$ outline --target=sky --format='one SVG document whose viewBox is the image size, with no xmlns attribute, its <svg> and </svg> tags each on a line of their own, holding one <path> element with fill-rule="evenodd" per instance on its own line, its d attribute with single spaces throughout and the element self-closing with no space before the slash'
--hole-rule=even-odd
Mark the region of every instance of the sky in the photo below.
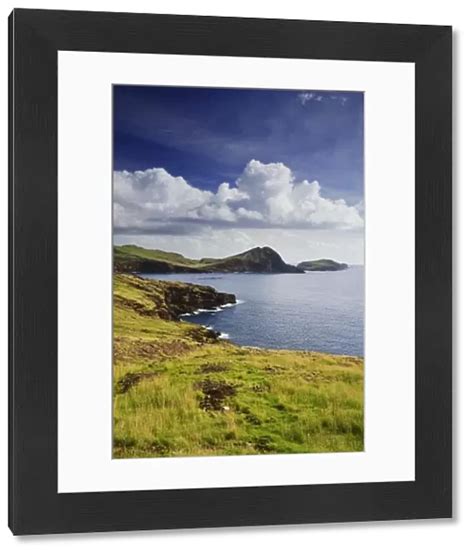
<svg viewBox="0 0 474 555">
<path fill-rule="evenodd" d="M 132 243 L 181 253 L 195 258 L 227 256 L 257 246 L 270 245 L 290 263 L 317 258 L 331 258 L 355 264 L 363 263 L 363 193 L 364 189 L 363 130 L 363 93 L 344 91 L 267 90 L 115 85 L 114 90 L 114 243 L 119 244 Z"/>
</svg>

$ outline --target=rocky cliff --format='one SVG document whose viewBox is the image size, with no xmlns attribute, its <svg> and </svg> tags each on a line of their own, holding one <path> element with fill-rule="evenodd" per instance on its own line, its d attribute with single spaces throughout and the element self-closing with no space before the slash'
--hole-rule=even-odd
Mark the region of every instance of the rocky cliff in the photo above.
<svg viewBox="0 0 474 555">
<path fill-rule="evenodd" d="M 305 261 L 298 264 L 297 268 L 304 271 L 338 271 L 347 269 L 348 265 L 344 263 L 340 263 L 330 259 L 320 259 L 316 260 L 310 261 Z"/>
<path fill-rule="evenodd" d="M 140 315 L 155 316 L 167 320 L 178 320 L 183 313 L 191 313 L 199 309 L 212 309 L 225 304 L 236 303 L 236 299 L 234 294 L 219 292 L 213 288 L 208 286 L 177 282 L 146 280 L 134 275 L 116 274 L 114 278 L 114 304 L 118 307 L 131 308 Z"/>
</svg>

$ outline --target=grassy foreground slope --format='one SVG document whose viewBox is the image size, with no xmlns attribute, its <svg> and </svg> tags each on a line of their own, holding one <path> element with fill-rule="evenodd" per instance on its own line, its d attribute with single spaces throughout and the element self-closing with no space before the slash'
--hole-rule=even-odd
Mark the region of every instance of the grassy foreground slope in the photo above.
<svg viewBox="0 0 474 555">
<path fill-rule="evenodd" d="M 363 360 L 357 357 L 335 356 L 317 353 L 260 349 L 237 346 L 228 341 L 219 340 L 215 332 L 177 319 L 176 312 L 191 304 L 232 302 L 232 297 L 221 297 L 211 288 L 180 283 L 152 281 L 129 275 L 116 274 L 114 278 L 114 458 L 141 457 L 359 451 L 363 449 Z"/>
<path fill-rule="evenodd" d="M 303 273 L 303 271 L 290 264 L 286 264 L 280 255 L 270 247 L 256 247 L 244 252 L 223 258 L 212 258 L 190 259 L 179 254 L 155 249 L 148 249 L 134 245 L 114 246 L 114 269 L 119 272 L 152 273 L 191 273 L 202 272 L 206 273 L 221 272 L 291 273 Z"/>
</svg>

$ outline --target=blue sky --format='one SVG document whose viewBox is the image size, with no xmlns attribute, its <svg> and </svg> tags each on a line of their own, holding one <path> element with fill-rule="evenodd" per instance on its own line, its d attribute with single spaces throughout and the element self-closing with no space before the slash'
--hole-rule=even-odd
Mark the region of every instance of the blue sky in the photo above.
<svg viewBox="0 0 474 555">
<path fill-rule="evenodd" d="M 311 249 L 313 256 L 320 255 L 360 262 L 363 255 L 362 231 L 363 227 L 364 154 L 363 120 L 364 101 L 363 92 L 238 89 L 115 85 L 114 90 L 114 208 L 115 238 L 118 243 L 130 242 L 205 256 L 221 256 L 262 244 L 269 244 L 293 260 L 303 255 L 303 249 Z"/>
<path fill-rule="evenodd" d="M 333 198 L 341 196 L 350 202 L 360 202 L 363 194 L 363 92 L 314 91 L 312 98 L 310 91 L 296 91 L 135 86 L 114 86 L 114 169 L 134 171 L 155 167 L 165 167 L 172 175 L 180 175 L 197 187 L 213 190 L 223 181 L 233 182 L 240 174 L 246 163 L 253 158 L 265 163 L 279 161 L 290 167 L 298 179 L 317 179 L 328 197 Z"/>
</svg>

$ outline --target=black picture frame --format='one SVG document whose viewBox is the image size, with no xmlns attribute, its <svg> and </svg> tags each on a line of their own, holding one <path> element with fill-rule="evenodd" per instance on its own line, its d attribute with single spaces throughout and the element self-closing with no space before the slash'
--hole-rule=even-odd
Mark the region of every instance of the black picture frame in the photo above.
<svg viewBox="0 0 474 555">
<path fill-rule="evenodd" d="M 451 285 L 451 192 L 452 148 L 451 139 L 452 29 L 448 26 L 405 25 L 63 11 L 17 9 L 9 16 L 9 141 L 9 423 L 9 526 L 14 534 L 33 534 L 355 521 L 448 518 L 452 515 Z M 416 477 L 414 482 L 398 482 L 93 493 L 57 494 L 57 205 L 57 56 L 59 50 L 354 60 L 415 63 L 416 131 Z"/>
</svg>

